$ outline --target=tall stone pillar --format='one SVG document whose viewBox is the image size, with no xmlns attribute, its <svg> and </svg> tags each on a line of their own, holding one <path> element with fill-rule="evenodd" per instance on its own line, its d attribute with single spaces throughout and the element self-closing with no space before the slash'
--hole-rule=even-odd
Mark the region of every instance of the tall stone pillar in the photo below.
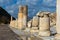
<svg viewBox="0 0 60 40">
<path fill-rule="evenodd" d="M 20 6 L 18 16 L 18 28 L 21 29 L 22 29 L 23 25 L 23 8 L 24 7 Z"/>
<path fill-rule="evenodd" d="M 22 7 L 24 8 L 23 12 L 23 26 L 24 28 L 27 27 L 27 23 L 28 11 L 28 6 L 27 5 Z"/>
<path fill-rule="evenodd" d="M 27 12 L 28 12 L 27 8 L 28 10 L 27 6 L 20 6 L 18 16 L 18 28 L 21 29 L 25 28 L 27 24 Z"/>
<path fill-rule="evenodd" d="M 50 21 L 49 14 L 45 14 L 42 16 L 40 16 L 39 23 L 39 35 L 42 36 L 50 36 Z"/>
<path fill-rule="evenodd" d="M 60 0 L 57 0 L 57 12 L 56 10 L 57 14 L 57 18 L 56 27 L 57 34 L 55 36 L 56 40 L 60 40 Z"/>
</svg>

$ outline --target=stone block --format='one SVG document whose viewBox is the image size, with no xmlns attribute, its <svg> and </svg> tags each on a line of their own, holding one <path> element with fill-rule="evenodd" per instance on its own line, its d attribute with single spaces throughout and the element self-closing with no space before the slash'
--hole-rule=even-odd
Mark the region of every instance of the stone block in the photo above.
<svg viewBox="0 0 60 40">
<path fill-rule="evenodd" d="M 32 20 L 32 25 L 33 27 L 37 27 L 39 23 L 39 17 L 38 16 L 34 16 Z"/>
</svg>

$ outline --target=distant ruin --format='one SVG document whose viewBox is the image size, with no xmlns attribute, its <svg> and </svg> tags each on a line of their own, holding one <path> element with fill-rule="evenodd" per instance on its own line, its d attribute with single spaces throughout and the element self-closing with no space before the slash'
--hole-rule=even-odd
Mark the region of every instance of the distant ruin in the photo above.
<svg viewBox="0 0 60 40">
<path fill-rule="evenodd" d="M 28 6 L 27 5 L 23 6 L 20 6 L 19 8 L 18 19 L 14 20 L 13 21 L 11 16 L 10 27 L 16 34 L 21 35 L 19 34 L 21 30 L 22 32 L 22 30 L 28 32 L 30 32 L 31 34 L 35 34 L 34 33 L 40 36 L 46 36 L 47 37 L 48 36 L 55 35 L 57 32 L 52 33 L 51 27 L 52 29 L 52 27 L 56 28 L 56 13 L 54 11 L 54 13 L 43 11 L 39 11 L 32 19 L 28 21 Z M 16 32 L 15 29 L 18 31 L 19 33 Z M 16 28 L 14 29 L 12 28 Z M 55 30 L 56 30 L 56 29 L 55 28 Z"/>
</svg>

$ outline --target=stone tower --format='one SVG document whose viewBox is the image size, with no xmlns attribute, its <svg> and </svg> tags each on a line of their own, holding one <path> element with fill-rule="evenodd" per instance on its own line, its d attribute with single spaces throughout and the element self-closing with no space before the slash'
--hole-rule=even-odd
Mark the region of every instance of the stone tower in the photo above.
<svg viewBox="0 0 60 40">
<path fill-rule="evenodd" d="M 25 6 L 20 6 L 19 8 L 18 19 L 18 28 L 21 29 L 25 28 L 27 24 L 27 19 L 28 9 L 27 5 Z"/>
</svg>

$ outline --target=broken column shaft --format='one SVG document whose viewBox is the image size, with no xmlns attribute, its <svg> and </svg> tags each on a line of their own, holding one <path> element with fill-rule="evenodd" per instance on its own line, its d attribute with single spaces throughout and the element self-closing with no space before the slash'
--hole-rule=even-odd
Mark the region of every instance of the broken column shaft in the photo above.
<svg viewBox="0 0 60 40">
<path fill-rule="evenodd" d="M 23 26 L 24 28 L 27 27 L 27 23 L 28 11 L 28 6 L 24 6 L 23 15 Z"/>
<path fill-rule="evenodd" d="M 19 8 L 18 19 L 18 27 L 20 30 L 23 26 L 23 7 L 21 7 Z"/>
<path fill-rule="evenodd" d="M 27 13 L 28 11 L 27 8 L 28 10 L 27 6 L 20 6 L 18 16 L 18 25 L 19 29 L 22 29 L 26 27 L 27 23 Z"/>
<path fill-rule="evenodd" d="M 50 19 L 48 14 L 44 14 L 44 15 L 40 17 L 39 22 L 39 35 L 42 36 L 50 36 Z"/>
</svg>

